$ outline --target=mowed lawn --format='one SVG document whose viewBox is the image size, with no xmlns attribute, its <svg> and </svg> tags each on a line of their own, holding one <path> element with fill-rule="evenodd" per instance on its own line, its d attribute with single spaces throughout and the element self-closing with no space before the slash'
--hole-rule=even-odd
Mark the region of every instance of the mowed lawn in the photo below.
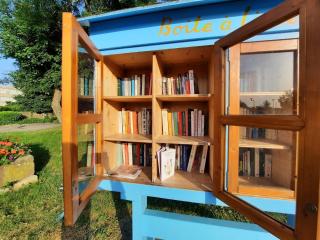
<svg viewBox="0 0 320 240">
<path fill-rule="evenodd" d="M 0 139 L 7 139 L 30 144 L 35 158 L 37 175 L 39 176 L 39 183 L 24 188 L 16 192 L 12 192 L 0 194 L 0 240 L 5 239 L 107 239 L 115 240 L 120 239 L 131 239 L 131 203 L 126 201 L 120 200 L 118 193 L 103 192 L 99 192 L 93 196 L 92 200 L 83 213 L 74 227 L 65 228 L 59 216 L 63 211 L 62 178 L 61 141 L 61 129 L 52 129 L 25 133 L 12 133 L 0 134 Z M 162 210 L 195 215 L 241 221 L 247 221 L 244 217 L 229 208 L 224 208 L 205 205 L 195 204 L 166 200 L 154 199 L 148 200 L 148 207 Z"/>
</svg>

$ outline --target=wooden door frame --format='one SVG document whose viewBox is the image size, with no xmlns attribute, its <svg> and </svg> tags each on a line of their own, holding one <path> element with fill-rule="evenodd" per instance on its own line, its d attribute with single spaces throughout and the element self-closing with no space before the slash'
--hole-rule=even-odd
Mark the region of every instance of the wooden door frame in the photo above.
<svg viewBox="0 0 320 240">
<path fill-rule="evenodd" d="M 319 204 L 319 180 L 320 154 L 313 139 L 320 139 L 320 132 L 315 129 L 320 129 L 320 111 L 315 111 L 320 101 L 320 82 L 318 78 L 319 72 L 320 48 L 318 48 L 320 27 L 318 21 L 320 17 L 320 2 L 316 0 L 287 0 L 276 7 L 216 42 L 214 49 L 215 54 L 214 65 L 214 84 L 215 88 L 214 99 L 214 142 L 215 146 L 214 165 L 215 170 L 213 191 L 216 196 L 224 201 L 254 222 L 281 239 L 317 240 L 318 228 L 320 216 L 318 212 Z M 291 18 L 299 14 L 300 20 L 299 63 L 300 94 L 299 99 L 299 114 L 295 116 L 263 116 L 225 115 L 224 111 L 225 67 L 225 50 Z M 294 230 L 279 222 L 225 190 L 225 134 L 225 125 L 260 127 L 299 131 L 298 159 L 299 159 L 298 175 L 296 227 Z"/>
<path fill-rule="evenodd" d="M 73 225 L 87 204 L 90 198 L 95 191 L 100 182 L 100 177 L 102 173 L 101 157 L 102 139 L 102 80 L 103 58 L 75 18 L 71 13 L 63 13 L 62 59 L 62 148 L 63 170 L 64 198 L 64 222 L 66 226 Z M 78 43 L 80 43 L 97 62 L 97 73 L 95 94 L 96 98 L 96 105 L 95 103 L 96 112 L 92 114 L 78 114 L 78 94 L 77 90 L 78 68 Z M 92 180 L 83 192 L 79 195 L 78 182 L 77 135 L 77 124 L 94 124 L 96 132 L 96 177 Z"/>
<path fill-rule="evenodd" d="M 254 54 L 263 53 L 286 52 L 298 52 L 299 39 L 286 39 L 284 40 L 273 40 L 249 42 L 243 42 L 229 48 L 228 58 L 229 66 L 229 91 L 230 89 L 229 96 L 232 96 L 232 102 L 230 98 L 228 111 L 230 115 L 240 115 L 240 60 L 241 54 Z M 229 139 L 234 139 L 228 143 L 229 152 L 228 150 L 228 182 L 227 186 L 229 192 L 240 195 L 244 193 L 239 191 L 239 161 L 239 127 L 229 127 Z M 275 190 L 272 191 L 272 196 L 269 192 L 255 188 L 246 189 L 246 195 L 255 196 L 265 196 L 260 193 L 266 194 L 266 196 L 274 198 L 281 198 L 290 199 L 294 197 L 295 191 L 293 195 Z M 295 162 L 295 154 L 293 154 L 292 163 L 292 171 L 291 173 L 292 177 L 296 176 Z M 294 80 L 295 92 L 298 91 L 297 86 L 297 80 L 295 77 Z M 294 71 L 296 74 L 297 63 L 294 61 Z"/>
</svg>

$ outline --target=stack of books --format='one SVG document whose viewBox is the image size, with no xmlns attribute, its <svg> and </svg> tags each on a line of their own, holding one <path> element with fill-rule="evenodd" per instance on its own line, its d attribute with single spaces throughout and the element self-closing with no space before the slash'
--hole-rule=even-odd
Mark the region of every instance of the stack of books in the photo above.
<svg viewBox="0 0 320 240">
<path fill-rule="evenodd" d="M 203 113 L 203 111 L 199 109 L 189 109 L 185 111 L 177 112 L 171 112 L 166 109 L 162 109 L 162 131 L 163 135 L 176 136 L 204 136 L 208 135 L 208 115 Z"/>
<path fill-rule="evenodd" d="M 151 95 L 152 93 L 152 75 L 140 74 L 139 74 L 126 78 L 118 78 L 118 96 L 136 96 Z"/>
<path fill-rule="evenodd" d="M 129 111 L 122 107 L 122 111 L 119 111 L 119 130 L 118 128 L 119 133 L 124 134 L 138 134 L 151 135 L 152 131 L 152 116 L 151 109 L 143 108 L 142 109 L 142 110 L 138 112 L 134 111 Z"/>
<path fill-rule="evenodd" d="M 207 161 L 208 151 L 208 145 L 201 146 L 193 145 L 176 145 L 169 147 L 170 146 L 163 147 L 157 151 L 158 165 L 159 169 L 162 169 L 161 162 L 165 162 L 165 164 L 169 164 L 170 161 L 164 157 L 167 155 L 161 156 L 163 150 L 171 149 L 175 150 L 175 162 L 174 166 L 175 169 L 190 172 L 195 172 L 204 173 L 205 171 Z"/>
<path fill-rule="evenodd" d="M 85 78 L 79 78 L 78 85 L 78 94 L 81 96 L 92 96 L 93 94 L 93 79 Z"/>
<path fill-rule="evenodd" d="M 193 70 L 190 70 L 186 73 L 182 74 L 178 74 L 178 77 L 175 78 L 171 77 L 163 77 L 162 80 L 162 94 L 165 95 L 187 94 L 195 94 L 199 93 L 199 90 L 197 81 L 195 77 L 194 72 Z"/>
<path fill-rule="evenodd" d="M 268 150 L 260 149 L 252 149 L 248 148 L 250 149 L 241 149 L 240 151 L 239 166 L 239 176 L 240 176 L 263 177 L 270 178 L 272 173 L 272 155 Z"/>
<path fill-rule="evenodd" d="M 151 166 L 152 152 L 151 144 L 133 143 L 118 143 L 117 164 L 119 166 L 123 165 L 127 165 L 132 166 L 130 165 L 145 166 Z"/>
</svg>

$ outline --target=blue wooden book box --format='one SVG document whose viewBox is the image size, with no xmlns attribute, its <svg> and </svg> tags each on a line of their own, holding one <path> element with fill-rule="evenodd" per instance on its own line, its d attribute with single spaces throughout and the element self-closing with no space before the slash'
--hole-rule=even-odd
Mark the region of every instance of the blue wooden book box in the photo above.
<svg viewBox="0 0 320 240">
<path fill-rule="evenodd" d="M 219 162 L 213 160 L 217 151 L 215 120 L 214 102 L 220 96 L 214 79 L 220 75 L 214 70 L 218 62 L 214 57 L 211 62 L 213 44 L 228 46 L 229 35 L 243 43 L 240 47 L 230 47 L 225 56 L 225 77 L 231 79 L 226 84 L 226 112 L 233 114 L 255 114 L 260 111 L 267 115 L 281 115 L 284 110 L 279 99 L 292 98 L 286 114 L 294 114 L 295 108 L 297 81 L 291 76 L 292 89 L 275 84 L 271 90 L 264 86 L 250 67 L 256 63 L 255 57 L 265 53 L 280 53 L 276 60 L 281 61 L 284 53 L 290 53 L 286 67 L 295 75 L 299 33 L 299 18 L 289 13 L 283 19 L 284 23 L 264 28 L 268 31 L 258 31 L 245 41 L 238 33 L 229 34 L 262 15 L 284 1 L 278 0 L 261 1 L 255 0 L 185 0 L 123 10 L 76 19 L 70 14 L 64 14 L 63 41 L 63 137 L 65 224 L 72 226 L 96 190 L 120 192 L 122 199 L 132 201 L 133 239 L 237 239 L 254 240 L 278 239 L 266 224 L 268 231 L 256 224 L 199 217 L 147 209 L 147 198 L 151 197 L 227 207 L 224 197 L 214 194 L 215 183 L 222 182 L 220 187 L 240 199 L 254 211 L 282 214 L 286 219 L 287 228 L 295 228 L 296 200 L 296 172 L 295 149 L 297 145 L 296 134 L 289 131 L 299 131 L 303 126 L 298 121 L 294 128 L 280 126 L 272 133 L 265 124 L 253 129 L 226 128 L 225 149 L 229 149 L 226 153 L 226 162 L 222 161 L 223 168 L 218 167 Z M 209 146 L 205 173 L 201 174 L 198 170 L 190 172 L 177 170 L 175 176 L 167 182 L 160 182 L 158 175 L 158 164 L 155 154 L 162 144 L 185 145 Z M 184 136 L 168 136 L 162 132 L 162 110 L 177 111 L 200 108 L 208 116 L 209 128 L 207 136 L 198 137 Z M 136 159 L 125 161 L 125 147 L 138 149 L 136 145 L 150 146 L 150 162 L 143 163 L 143 171 L 137 180 L 127 180 L 104 175 L 110 170 L 122 164 L 135 164 Z M 161 84 L 165 76 L 170 77 L 189 70 L 194 68 L 199 82 L 199 93 L 163 96 Z M 120 124 L 125 110 L 138 112 L 143 108 L 151 108 L 152 134 L 121 133 L 124 126 Z M 152 92 L 119 97 L 119 79 L 139 74 L 151 73 Z M 277 72 L 284 73 L 273 66 L 265 76 L 275 77 Z M 289 141 L 270 141 L 283 137 Z M 247 78 L 251 79 L 247 86 L 243 83 Z M 266 56 L 266 70 L 270 64 Z M 243 139 L 241 134 L 247 134 L 251 135 Z M 254 86 L 255 79 L 260 83 Z"/>
</svg>

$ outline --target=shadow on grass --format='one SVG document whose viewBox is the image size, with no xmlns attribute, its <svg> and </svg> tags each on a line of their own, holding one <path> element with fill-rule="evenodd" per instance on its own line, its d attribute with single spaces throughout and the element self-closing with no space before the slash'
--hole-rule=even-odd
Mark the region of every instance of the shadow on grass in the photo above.
<svg viewBox="0 0 320 240">
<path fill-rule="evenodd" d="M 34 156 L 35 170 L 36 175 L 39 172 L 46 166 L 50 159 L 50 153 L 48 149 L 43 147 L 43 145 L 39 144 L 31 144 L 29 145 L 32 151 L 32 155 Z"/>
<path fill-rule="evenodd" d="M 91 221 L 90 215 L 91 213 L 91 203 L 90 201 L 82 213 L 74 226 L 69 226 L 71 227 L 64 226 L 64 224 L 62 221 L 61 232 L 61 239 L 64 240 L 84 240 L 95 239 L 93 238 L 92 238 L 90 229 Z"/>
<path fill-rule="evenodd" d="M 132 224 L 131 213 L 127 201 L 121 200 L 119 192 L 106 192 L 102 191 L 95 194 L 92 200 L 88 204 L 79 217 L 74 226 L 66 227 L 62 221 L 61 228 L 61 240 L 83 240 L 96 239 L 98 234 L 99 239 L 103 239 L 132 240 Z"/>
</svg>

